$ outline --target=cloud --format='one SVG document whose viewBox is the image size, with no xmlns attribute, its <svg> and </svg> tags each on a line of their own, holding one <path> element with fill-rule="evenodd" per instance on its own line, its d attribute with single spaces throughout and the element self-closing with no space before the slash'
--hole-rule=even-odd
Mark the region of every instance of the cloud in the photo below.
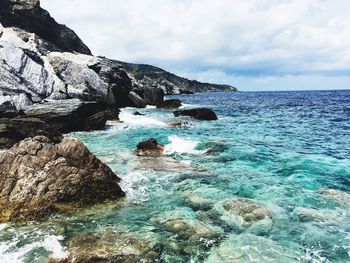
<svg viewBox="0 0 350 263">
<path fill-rule="evenodd" d="M 121 60 L 158 65 L 168 70 L 193 78 L 200 76 L 202 80 L 209 81 L 210 77 L 204 78 L 208 72 L 219 72 L 229 80 L 229 84 L 236 84 L 239 79 L 253 80 L 270 79 L 269 83 L 295 79 L 319 82 L 325 78 L 340 83 L 342 87 L 350 86 L 350 81 L 346 82 L 346 76 L 350 76 L 350 7 L 347 0 L 236 0 L 114 0 L 67 0 L 63 2 L 59 0 L 41 0 L 42 6 L 47 9 L 59 22 L 64 23 L 73 28 L 97 55 L 102 55 Z M 218 77 L 212 81 L 223 83 L 223 79 Z"/>
</svg>

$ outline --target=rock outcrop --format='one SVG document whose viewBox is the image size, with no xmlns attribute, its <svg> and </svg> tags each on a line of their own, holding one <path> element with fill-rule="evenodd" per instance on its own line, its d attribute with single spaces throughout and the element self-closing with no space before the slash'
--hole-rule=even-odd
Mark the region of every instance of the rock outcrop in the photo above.
<svg viewBox="0 0 350 263">
<path fill-rule="evenodd" d="M 17 116 L 13 115 L 7 116 L 5 114 L 0 117 L 0 148 L 9 148 L 15 143 L 28 137 L 33 137 L 37 135 L 42 135 L 46 136 L 51 140 L 58 143 L 62 137 L 61 133 L 66 133 L 74 131 L 86 131 L 102 129 L 105 125 L 107 119 L 112 119 L 115 114 L 104 103 L 88 102 L 84 102 L 77 99 L 71 99 L 69 100 L 54 100 L 39 104 L 34 104 L 30 106 L 26 106 L 22 111 L 17 113 Z"/>
<path fill-rule="evenodd" d="M 141 156 L 158 156 L 164 153 L 164 146 L 163 144 L 159 144 L 156 139 L 152 138 L 149 139 L 141 142 L 137 145 L 137 149 L 135 151 L 136 155 Z"/>
<path fill-rule="evenodd" d="M 61 51 L 74 52 L 91 55 L 91 51 L 89 49 L 72 30 L 65 26 L 57 23 L 50 15 L 47 11 L 41 8 L 39 0 L 2 0 L 0 3 L 0 20 L 3 25 L 7 27 L 15 27 L 35 34 L 41 38 L 41 41 L 45 42 L 46 46 L 50 47 L 50 51 L 57 50 Z M 23 33 L 23 38 L 25 38 L 27 34 Z"/>
<path fill-rule="evenodd" d="M 173 112 L 175 117 L 183 116 L 187 116 L 200 120 L 216 120 L 218 119 L 217 116 L 213 110 L 206 108 L 196 108 L 198 109 L 181 110 Z"/>
<path fill-rule="evenodd" d="M 182 104 L 180 100 L 178 99 L 169 99 L 171 100 L 166 100 L 161 103 L 157 105 L 157 108 L 162 108 L 167 109 L 178 108 L 182 106 Z"/>
<path fill-rule="evenodd" d="M 88 150 L 83 144 L 76 140 L 66 138 L 61 142 L 57 144 L 52 143 L 46 136 L 38 136 L 23 140 L 4 153 L 0 157 L 0 222 L 7 222 L 29 220 L 43 219 L 56 212 L 67 212 L 109 200 L 115 200 L 125 195 L 118 184 L 120 180 L 110 169 L 92 154 Z"/>
</svg>

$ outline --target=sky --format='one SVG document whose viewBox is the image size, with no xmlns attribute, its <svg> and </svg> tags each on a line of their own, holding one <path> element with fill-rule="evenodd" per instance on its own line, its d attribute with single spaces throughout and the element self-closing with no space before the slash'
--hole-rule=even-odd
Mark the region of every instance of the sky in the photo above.
<svg viewBox="0 0 350 263">
<path fill-rule="evenodd" d="M 349 0 L 41 0 L 41 6 L 49 11 L 57 21 L 73 29 L 90 48 L 94 54 L 128 62 L 149 64 L 154 65 L 181 76 L 201 81 L 232 85 L 243 91 L 327 89 L 350 89 L 350 7 Z"/>
</svg>

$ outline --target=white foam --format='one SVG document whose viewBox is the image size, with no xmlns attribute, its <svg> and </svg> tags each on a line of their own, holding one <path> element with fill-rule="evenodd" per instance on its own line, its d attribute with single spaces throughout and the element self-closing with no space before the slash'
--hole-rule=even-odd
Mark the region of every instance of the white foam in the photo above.
<svg viewBox="0 0 350 263">
<path fill-rule="evenodd" d="M 166 127 L 167 125 L 166 123 L 148 116 L 138 116 L 134 115 L 131 113 L 126 111 L 122 111 L 119 115 L 119 119 L 122 121 L 124 126 L 126 125 L 130 127 L 141 126 L 149 126 L 153 127 L 155 126 L 162 127 Z"/>
<path fill-rule="evenodd" d="M 3 242 L 0 243 L 0 262 L 24 262 L 24 256 L 29 252 L 37 248 L 43 248 L 47 251 L 51 253 L 51 257 L 55 259 L 62 259 L 67 257 L 68 253 L 60 243 L 59 240 L 63 240 L 63 236 L 55 236 L 49 235 L 44 237 L 42 241 L 37 241 L 23 246 L 15 249 L 13 249 L 18 241 L 17 239 L 7 243 Z"/>
<path fill-rule="evenodd" d="M 202 154 L 206 152 L 202 150 L 196 150 L 196 148 L 199 142 L 194 140 L 186 139 L 174 135 L 167 137 L 170 142 L 169 144 L 165 145 L 164 153 L 167 154 L 179 153 L 198 154 Z"/>
<path fill-rule="evenodd" d="M 126 194 L 127 198 L 131 201 L 135 203 L 138 203 L 147 201 L 147 187 L 149 179 L 142 173 L 140 172 L 132 172 L 127 175 L 127 176 L 123 177 L 123 179 L 120 184 L 120 186 Z"/>
<path fill-rule="evenodd" d="M 5 230 L 3 229 L 7 228 L 8 225 L 6 224 L 0 224 L 0 231 Z"/>
</svg>

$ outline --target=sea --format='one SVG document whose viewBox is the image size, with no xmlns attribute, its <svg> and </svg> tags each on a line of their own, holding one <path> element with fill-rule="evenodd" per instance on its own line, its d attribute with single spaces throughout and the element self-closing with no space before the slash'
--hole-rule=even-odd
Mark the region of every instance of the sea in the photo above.
<svg viewBox="0 0 350 263">
<path fill-rule="evenodd" d="M 79 139 L 99 158 L 108 165 L 122 180 L 120 184 L 127 196 L 125 200 L 116 203 L 96 207 L 80 214 L 56 216 L 44 222 L 32 222 L 24 224 L 0 224 L 0 262 L 45 262 L 49 258 L 65 258 L 68 253 L 67 246 L 73 238 L 84 233 L 97 232 L 112 229 L 151 241 L 158 256 L 155 262 L 233 262 L 275 262 L 279 263 L 298 262 L 313 263 L 320 262 L 350 262 L 350 90 L 328 91 L 244 92 L 226 93 L 200 93 L 193 95 L 167 96 L 167 99 L 178 98 L 183 102 L 182 108 L 210 107 L 218 114 L 218 121 L 201 121 L 184 117 L 174 118 L 173 111 L 148 107 L 144 109 L 126 108 L 121 110 L 120 122 L 109 121 L 103 131 L 73 133 L 68 135 Z M 159 157 L 140 157 L 133 154 L 138 142 L 153 137 L 160 143 L 165 145 L 164 155 Z M 145 115 L 132 115 L 136 110 Z M 174 121 L 183 123 L 175 126 Z"/>
</svg>

